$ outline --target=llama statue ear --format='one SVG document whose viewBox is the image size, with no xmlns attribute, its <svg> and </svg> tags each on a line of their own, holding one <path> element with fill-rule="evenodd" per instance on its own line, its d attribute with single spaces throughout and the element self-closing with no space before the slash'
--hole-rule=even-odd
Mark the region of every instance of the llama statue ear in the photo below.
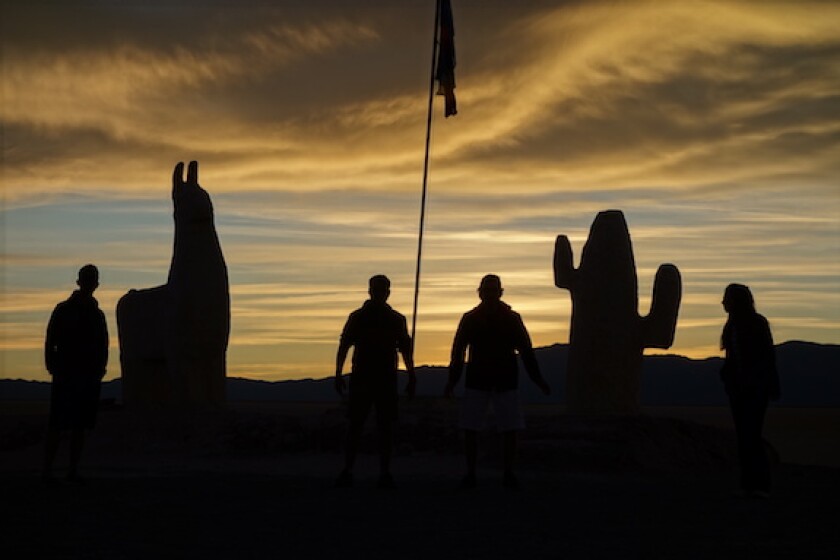
<svg viewBox="0 0 840 560">
<path fill-rule="evenodd" d="M 192 185 L 198 185 L 198 161 L 190 161 L 188 168 L 187 175 L 187 179 L 186 183 Z"/>
<path fill-rule="evenodd" d="M 173 185 L 172 196 L 174 198 L 179 188 L 185 185 L 191 185 L 198 186 L 198 161 L 190 161 L 188 166 L 186 183 L 183 179 L 184 163 L 182 162 L 178 162 L 175 167 L 173 173 Z"/>
<path fill-rule="evenodd" d="M 183 162 L 178 162 L 175 167 L 173 173 L 173 178 L 172 195 L 174 199 L 176 191 L 179 187 L 183 185 L 183 174 L 184 166 Z"/>
<path fill-rule="evenodd" d="M 174 167 L 172 182 L 174 234 L 172 257 L 167 284 L 153 288 L 129 291 L 117 303 L 117 321 L 123 382 L 123 401 L 128 408 L 151 411 L 170 408 L 174 410 L 219 408 L 225 403 L 226 355 L 230 332 L 230 292 L 226 265 L 215 227 L 211 196 L 198 185 L 198 162 L 191 160 L 185 168 L 185 162 L 178 162 Z M 201 318 L 194 317 L 188 310 L 201 309 Z"/>
</svg>

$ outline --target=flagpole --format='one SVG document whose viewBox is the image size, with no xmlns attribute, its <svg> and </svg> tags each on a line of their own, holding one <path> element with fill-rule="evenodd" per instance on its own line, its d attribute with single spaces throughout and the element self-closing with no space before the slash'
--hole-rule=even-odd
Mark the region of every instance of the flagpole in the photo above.
<svg viewBox="0 0 840 560">
<path fill-rule="evenodd" d="M 416 266 L 411 335 L 413 345 L 416 349 L 416 328 L 422 253 L 425 219 L 425 214 L 430 147 L 430 141 L 434 93 L 436 62 L 438 47 L 438 38 L 441 0 L 436 0 L 431 69 L 428 103 L 424 162 L 422 186 L 421 205 Z"/>
</svg>

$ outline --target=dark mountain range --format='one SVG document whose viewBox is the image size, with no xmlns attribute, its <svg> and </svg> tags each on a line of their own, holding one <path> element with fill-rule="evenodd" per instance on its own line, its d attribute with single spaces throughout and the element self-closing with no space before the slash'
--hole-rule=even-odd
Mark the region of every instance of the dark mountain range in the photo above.
<svg viewBox="0 0 840 560">
<path fill-rule="evenodd" d="M 719 357 L 697 360 L 675 355 L 645 356 L 641 393 L 643 405 L 694 406 L 727 404 L 718 374 L 723 361 Z M 782 387 L 781 406 L 840 406 L 840 345 L 826 345 L 806 342 L 792 341 L 777 346 L 777 359 Z M 234 401 L 327 401 L 336 399 L 331 378 L 271 382 L 229 377 L 227 381 L 227 399 Z M 553 394 L 544 398 L 523 374 L 520 385 L 526 402 L 564 402 L 567 346 L 558 344 L 537 349 L 537 357 L 544 375 L 552 386 Z M 49 383 L 17 380 L 0 380 L 0 400 L 46 400 L 49 394 Z M 437 396 L 442 394 L 447 375 L 445 367 L 423 366 L 418 368 L 418 396 Z M 121 399 L 121 381 L 118 379 L 103 384 L 102 398 Z"/>
</svg>

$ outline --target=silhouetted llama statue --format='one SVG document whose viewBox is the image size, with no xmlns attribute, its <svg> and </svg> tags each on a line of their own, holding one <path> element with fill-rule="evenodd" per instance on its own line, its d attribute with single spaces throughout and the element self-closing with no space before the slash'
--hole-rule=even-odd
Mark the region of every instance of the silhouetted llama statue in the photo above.
<svg viewBox="0 0 840 560">
<path fill-rule="evenodd" d="M 209 195 L 198 183 L 198 163 L 193 161 L 189 164 L 186 183 L 183 179 L 184 163 L 178 163 L 174 169 L 172 194 L 175 226 L 173 254 L 167 284 L 154 288 L 130 291 L 118 301 L 117 312 L 124 399 L 126 406 L 136 408 L 209 408 L 221 406 L 225 399 L 226 355 L 230 326 L 230 304 L 227 269 L 214 225 L 213 207 Z"/>
<path fill-rule="evenodd" d="M 569 290 L 572 298 L 572 313 L 567 372 L 567 409 L 576 413 L 626 414 L 638 412 L 643 349 L 647 347 L 668 349 L 673 343 L 681 295 L 681 280 L 679 270 L 672 264 L 661 264 L 656 274 L 650 313 L 646 318 L 638 315 L 637 277 L 630 235 L 622 211 L 608 210 L 598 214 L 591 227 L 589 237 L 583 249 L 579 269 L 574 269 L 572 251 L 568 238 L 563 235 L 557 237 L 554 256 L 555 286 Z"/>
</svg>

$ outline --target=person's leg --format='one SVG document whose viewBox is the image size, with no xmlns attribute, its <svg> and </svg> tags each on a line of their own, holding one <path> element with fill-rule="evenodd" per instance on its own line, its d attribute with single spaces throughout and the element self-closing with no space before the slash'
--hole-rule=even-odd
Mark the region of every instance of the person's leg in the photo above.
<svg viewBox="0 0 840 560">
<path fill-rule="evenodd" d="M 84 445 L 85 435 L 84 429 L 78 428 L 73 430 L 71 434 L 70 453 L 70 468 L 68 474 L 68 479 L 74 479 L 78 478 L 78 466 Z"/>
<path fill-rule="evenodd" d="M 341 487 L 352 486 L 353 480 L 352 475 L 364 425 L 372 404 L 369 393 L 361 387 L 354 384 L 351 376 L 350 392 L 348 406 L 348 417 L 349 423 L 345 445 L 345 457 L 344 468 L 336 481 L 336 486 Z"/>
<path fill-rule="evenodd" d="M 503 448 L 503 464 L 505 476 L 513 475 L 516 461 L 517 451 L 517 432 L 513 430 L 502 432 Z"/>
<path fill-rule="evenodd" d="M 398 419 L 398 394 L 397 375 L 386 377 L 386 381 L 377 387 L 375 407 L 379 440 L 380 468 L 380 483 L 387 485 L 392 484 L 390 468 L 393 449 L 393 434 L 394 426 Z"/>
<path fill-rule="evenodd" d="M 348 429 L 345 447 L 345 464 L 344 468 L 345 472 L 352 472 L 354 467 L 357 453 L 364 425 L 364 418 L 359 417 L 355 418 L 351 418 Z"/>
<path fill-rule="evenodd" d="M 390 470 L 393 445 L 393 422 L 381 421 L 378 426 L 380 461 L 380 476 L 390 475 Z"/>
<path fill-rule="evenodd" d="M 512 390 L 494 394 L 493 405 L 499 429 L 502 435 L 503 466 L 504 472 L 503 479 L 505 487 L 519 489 L 519 484 L 514 474 L 517 456 L 517 438 L 518 431 L 524 429 L 525 425 L 520 402 L 518 391 Z"/>
<path fill-rule="evenodd" d="M 364 424 L 364 418 L 357 418 L 351 415 L 345 443 L 345 458 L 344 467 L 335 483 L 336 487 L 350 487 L 353 483 L 353 471 L 357 452 Z"/>
<path fill-rule="evenodd" d="M 50 426 L 47 431 L 45 445 L 45 450 L 42 477 L 45 479 L 51 479 L 53 472 L 53 468 L 58 449 L 60 444 L 61 436 L 61 432 L 57 427 Z"/>
<path fill-rule="evenodd" d="M 750 490 L 754 492 L 769 493 L 771 484 L 769 460 L 762 435 L 768 401 L 761 395 L 751 395 L 746 407 L 744 420 L 747 443 L 748 464 L 747 474 Z"/>
<path fill-rule="evenodd" d="M 749 432 L 746 412 L 742 396 L 734 394 L 730 396 L 730 406 L 736 435 L 737 449 L 739 462 L 740 480 L 741 489 L 747 493 L 751 492 L 753 489 L 751 485 L 750 466 Z"/>
<path fill-rule="evenodd" d="M 503 442 L 503 462 L 504 466 L 503 485 L 507 488 L 516 490 L 520 490 L 520 484 L 514 473 L 514 469 L 516 461 L 517 451 L 517 431 L 507 431 L 502 434 Z"/>
<path fill-rule="evenodd" d="M 388 421 L 383 419 L 377 422 L 377 429 L 379 438 L 380 470 L 378 485 L 381 488 L 393 488 L 395 485 L 393 477 L 391 473 L 391 461 L 393 445 L 393 421 Z"/>
<path fill-rule="evenodd" d="M 474 482 L 476 478 L 477 458 L 477 445 L 478 433 L 476 430 L 464 429 L 465 455 L 467 472 L 466 477 Z"/>
<path fill-rule="evenodd" d="M 490 401 L 490 391 L 465 388 L 463 396 L 461 400 L 459 425 L 464 434 L 464 448 L 466 464 L 466 474 L 461 484 L 465 488 L 472 488 L 476 486 L 476 479 L 478 444 L 478 434 L 484 427 L 487 411 Z"/>
<path fill-rule="evenodd" d="M 50 387 L 49 413 L 45 445 L 42 477 L 46 480 L 52 478 L 54 464 L 62 437 L 61 427 L 67 422 L 67 386 L 64 382 L 64 377 L 55 372 Z"/>
</svg>

